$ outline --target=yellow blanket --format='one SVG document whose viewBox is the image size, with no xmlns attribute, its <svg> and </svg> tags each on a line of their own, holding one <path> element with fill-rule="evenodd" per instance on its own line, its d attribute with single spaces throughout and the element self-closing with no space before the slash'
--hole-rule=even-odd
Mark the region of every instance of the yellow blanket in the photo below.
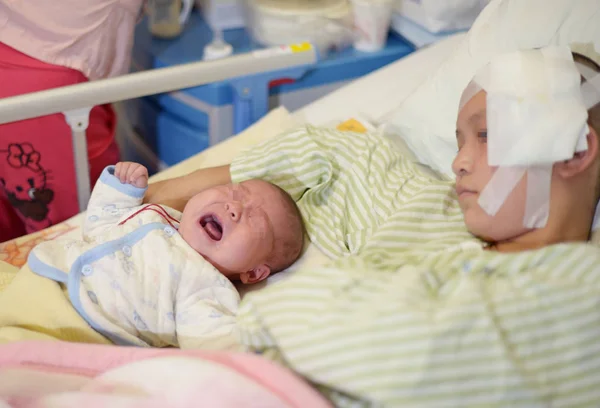
<svg viewBox="0 0 600 408">
<path fill-rule="evenodd" d="M 0 261 L 0 291 L 2 291 L 12 280 L 18 271 L 19 269 L 5 262 Z"/>
<path fill-rule="evenodd" d="M 71 305 L 67 294 L 59 284 L 53 281 L 34 274 L 27 265 L 20 269 L 0 261 L 0 344 L 10 342 L 25 340 L 59 340 L 85 343 L 112 344 L 109 340 L 97 333 L 82 319 Z"/>
</svg>

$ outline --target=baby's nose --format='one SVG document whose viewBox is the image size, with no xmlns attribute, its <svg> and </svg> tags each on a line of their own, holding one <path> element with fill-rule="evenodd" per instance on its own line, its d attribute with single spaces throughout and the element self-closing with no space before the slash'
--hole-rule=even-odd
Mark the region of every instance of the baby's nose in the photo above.
<svg viewBox="0 0 600 408">
<path fill-rule="evenodd" d="M 240 218 L 242 214 L 242 207 L 239 203 L 233 202 L 226 204 L 226 210 L 228 215 L 233 221 L 237 222 Z"/>
</svg>

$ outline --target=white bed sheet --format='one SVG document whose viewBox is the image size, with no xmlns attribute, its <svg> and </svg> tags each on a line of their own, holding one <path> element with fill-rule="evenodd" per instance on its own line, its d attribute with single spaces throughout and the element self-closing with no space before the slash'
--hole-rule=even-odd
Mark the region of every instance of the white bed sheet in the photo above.
<svg viewBox="0 0 600 408">
<path fill-rule="evenodd" d="M 276 136 L 286 129 L 299 124 L 306 123 L 321 126 L 335 126 L 342 122 L 351 118 L 365 119 L 377 125 L 379 120 L 392 111 L 424 81 L 450 54 L 464 35 L 458 34 L 445 40 L 416 52 L 371 74 L 361 78 L 342 88 L 310 104 L 290 115 L 283 107 L 272 111 L 262 120 L 246 131 L 154 176 L 151 181 L 165 179 L 185 174 L 196 169 L 229 163 L 233 157 L 246 148 L 256 143 Z M 79 227 L 84 214 L 80 214 L 68 220 L 43 231 L 0 244 L 0 276 L 3 268 L 9 268 L 2 261 L 18 267 L 25 263 L 30 250 L 39 242 L 63 236 L 80 234 Z M 270 278 L 266 282 L 250 287 L 254 290 L 286 278 L 298 268 L 304 266 L 321 264 L 328 259 L 312 245 L 308 245 L 302 257 L 293 267 Z M 247 292 L 249 288 L 243 288 L 242 295 Z"/>
</svg>

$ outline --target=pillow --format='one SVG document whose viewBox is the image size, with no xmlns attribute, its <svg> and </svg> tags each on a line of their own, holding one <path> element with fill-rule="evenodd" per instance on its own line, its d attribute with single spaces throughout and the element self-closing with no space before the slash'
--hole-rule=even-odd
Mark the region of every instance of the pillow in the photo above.
<svg viewBox="0 0 600 408">
<path fill-rule="evenodd" d="M 420 162 L 452 178 L 451 164 L 456 154 L 455 125 L 461 93 L 480 67 L 486 64 L 493 56 L 515 50 L 536 48 L 551 45 L 570 45 L 591 43 L 600 44 L 600 0 L 553 0 L 551 6 L 547 0 L 493 0 L 481 13 L 464 39 L 450 57 L 445 60 L 430 79 L 422 84 L 391 113 L 384 120 L 395 136 L 402 138 Z"/>
</svg>

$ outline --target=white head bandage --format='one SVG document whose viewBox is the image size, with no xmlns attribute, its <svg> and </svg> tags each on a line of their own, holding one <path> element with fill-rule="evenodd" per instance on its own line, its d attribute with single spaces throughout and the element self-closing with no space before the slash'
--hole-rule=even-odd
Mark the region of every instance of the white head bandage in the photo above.
<svg viewBox="0 0 600 408">
<path fill-rule="evenodd" d="M 541 49 L 513 52 L 496 57 L 478 73 L 464 91 L 460 103 L 460 110 L 475 94 L 484 89 L 487 93 L 487 144 L 489 165 L 498 167 L 479 197 L 479 205 L 490 215 L 495 215 L 518 183 L 527 173 L 527 193 L 524 226 L 528 228 L 540 228 L 546 225 L 549 209 L 551 176 L 554 163 L 572 159 L 576 153 L 587 150 L 588 110 L 600 100 L 600 76 L 590 68 L 574 62 L 571 51 L 568 47 L 553 46 Z M 581 85 L 581 75 L 588 81 Z"/>
</svg>

